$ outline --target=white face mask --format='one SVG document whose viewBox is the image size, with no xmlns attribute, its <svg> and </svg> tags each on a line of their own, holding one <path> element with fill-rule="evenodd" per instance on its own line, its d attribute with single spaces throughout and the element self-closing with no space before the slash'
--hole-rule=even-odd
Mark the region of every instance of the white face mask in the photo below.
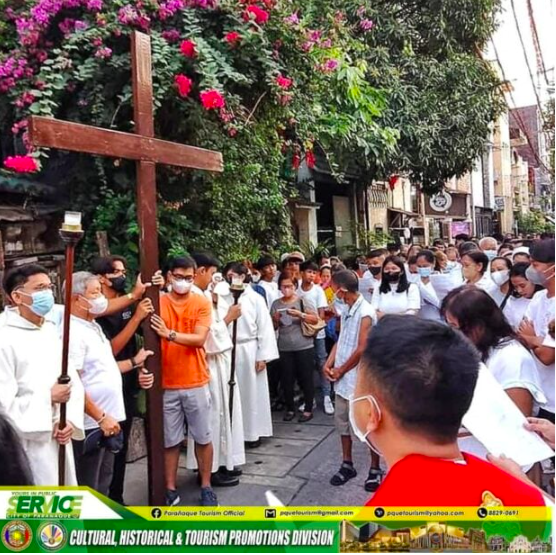
<svg viewBox="0 0 556 555">
<path fill-rule="evenodd" d="M 108 306 L 108 299 L 104 295 L 100 295 L 100 296 L 94 299 L 86 299 L 89 304 L 90 308 L 89 307 L 89 312 L 94 315 L 98 315 L 102 314 L 107 310 Z"/>
<path fill-rule="evenodd" d="M 349 419 L 353 432 L 360 441 L 367 444 L 371 450 L 381 456 L 382 454 L 372 443 L 369 438 L 369 432 L 365 432 L 360 429 L 357 424 L 354 412 L 355 403 L 366 400 L 374 406 L 377 412 L 379 421 L 381 420 L 382 416 L 381 410 L 373 394 L 356 398 L 350 397 L 349 402 Z"/>
<path fill-rule="evenodd" d="M 509 281 L 509 275 L 510 271 L 508 270 L 503 270 L 501 271 L 495 271 L 491 273 L 491 278 L 494 283 L 499 287 L 503 285 Z"/>
<path fill-rule="evenodd" d="M 259 283 L 259 282 L 261 278 L 260 274 L 252 274 L 251 278 L 253 283 L 255 284 Z"/>
<path fill-rule="evenodd" d="M 172 283 L 172 290 L 179 295 L 183 295 L 188 293 L 191 289 L 193 283 L 192 281 L 182 280 L 175 279 Z"/>
</svg>

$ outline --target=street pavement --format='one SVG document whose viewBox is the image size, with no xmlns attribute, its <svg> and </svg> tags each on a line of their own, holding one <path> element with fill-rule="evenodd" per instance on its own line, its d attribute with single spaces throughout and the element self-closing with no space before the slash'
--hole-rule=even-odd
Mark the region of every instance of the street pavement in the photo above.
<svg viewBox="0 0 556 555">
<path fill-rule="evenodd" d="M 220 506 L 267 506 L 265 493 L 270 489 L 285 505 L 300 506 L 361 506 L 371 495 L 365 491 L 363 486 L 369 467 L 369 449 L 356 439 L 354 443 L 354 459 L 358 476 L 343 486 L 333 487 L 329 482 L 332 475 L 338 470 L 342 460 L 339 438 L 334 429 L 332 416 L 325 415 L 319 406 L 312 421 L 302 424 L 295 422 L 282 422 L 282 413 L 273 413 L 274 433 L 272 438 L 265 439 L 259 448 L 246 451 L 246 461 L 239 487 L 215 488 Z M 128 505 L 147 505 L 147 459 L 143 458 L 136 462 L 128 464 L 124 496 Z M 196 473 L 185 468 L 185 451 L 181 454 L 178 476 L 178 488 L 183 506 L 199 504 L 199 490 Z"/>
</svg>

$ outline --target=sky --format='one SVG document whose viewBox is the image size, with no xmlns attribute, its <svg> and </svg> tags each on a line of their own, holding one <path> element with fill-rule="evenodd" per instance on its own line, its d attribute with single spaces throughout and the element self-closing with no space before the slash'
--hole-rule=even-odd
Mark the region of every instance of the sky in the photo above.
<svg viewBox="0 0 556 555">
<path fill-rule="evenodd" d="M 525 55 L 520 42 L 513 13 L 511 0 L 503 0 L 503 11 L 499 17 L 500 25 L 492 39 L 498 52 L 501 64 L 507 79 L 512 83 L 514 90 L 512 91 L 513 101 L 510 97 L 506 98 L 512 108 L 532 105 L 536 103 L 535 90 L 531 81 L 525 59 Z M 556 36 L 554 32 L 555 0 L 531 0 L 533 13 L 545 66 L 548 71 L 549 81 L 554 82 L 554 37 Z M 536 84 L 538 85 L 537 64 L 526 0 L 513 0 L 530 67 Z M 541 87 L 537 89 L 542 103 L 548 99 L 548 87 L 542 74 L 540 78 Z M 486 53 L 486 59 L 495 59 L 494 52 L 490 43 Z"/>
</svg>

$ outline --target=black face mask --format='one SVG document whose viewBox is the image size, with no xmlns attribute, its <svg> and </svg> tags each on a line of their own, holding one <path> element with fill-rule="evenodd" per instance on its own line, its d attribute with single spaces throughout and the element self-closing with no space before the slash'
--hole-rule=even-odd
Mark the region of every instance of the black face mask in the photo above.
<svg viewBox="0 0 556 555">
<path fill-rule="evenodd" d="M 125 292 L 127 285 L 127 280 L 126 276 L 118 276 L 120 277 L 110 278 L 111 288 L 115 291 L 119 293 L 121 293 Z"/>
<path fill-rule="evenodd" d="M 394 283 L 398 282 L 400 278 L 401 272 L 383 272 L 382 277 L 385 281 L 390 283 Z"/>
<path fill-rule="evenodd" d="M 370 266 L 368 269 L 373 276 L 376 276 L 380 274 L 382 269 L 381 266 Z"/>
</svg>

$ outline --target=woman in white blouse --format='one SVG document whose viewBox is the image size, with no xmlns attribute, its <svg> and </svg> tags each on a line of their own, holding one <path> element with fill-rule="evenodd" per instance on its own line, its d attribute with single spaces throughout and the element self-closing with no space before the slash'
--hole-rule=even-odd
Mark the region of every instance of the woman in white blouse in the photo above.
<svg viewBox="0 0 556 555">
<path fill-rule="evenodd" d="M 497 305 L 503 310 L 511 294 L 510 271 L 512 267 L 512 263 L 508 258 L 502 257 L 495 257 L 490 264 L 490 277 L 496 287 L 491 294 Z"/>
<path fill-rule="evenodd" d="M 488 270 L 489 260 L 486 254 L 479 250 L 475 250 L 462 255 L 461 260 L 464 283 L 467 285 L 474 285 L 479 288 L 484 290 L 492 296 L 495 296 L 498 289 L 490 277 Z"/>
<path fill-rule="evenodd" d="M 421 298 L 421 307 L 419 314 L 420 318 L 435 320 L 441 320 L 440 311 L 440 301 L 434 288 L 431 282 L 431 274 L 440 273 L 434 270 L 438 260 L 435 254 L 429 250 L 421 250 L 417 256 L 417 270 L 420 278 L 417 284 Z"/>
<path fill-rule="evenodd" d="M 481 354 L 484 363 L 521 411 L 526 417 L 533 416 L 539 407 L 545 403 L 546 399 L 542 391 L 535 361 L 529 351 L 518 341 L 517 336 L 494 301 L 485 291 L 464 285 L 450 292 L 444 300 L 442 306 L 442 312 L 448 324 L 462 331 L 475 345 Z"/>
<path fill-rule="evenodd" d="M 442 313 L 449 325 L 461 330 L 475 345 L 479 351 L 486 366 L 525 417 L 530 417 L 538 412 L 539 407 L 548 402 L 543 392 L 535 361 L 529 351 L 517 340 L 517 336 L 494 301 L 486 292 L 475 287 L 465 285 L 448 293 L 442 304 Z M 485 447 L 473 437 L 463 430 L 458 439 L 460 449 L 469 451 L 482 458 L 486 458 L 487 452 Z M 521 468 L 534 483 L 540 484 L 540 465 L 536 464 Z"/>
<path fill-rule="evenodd" d="M 510 271 L 510 279 L 511 293 L 506 303 L 502 308 L 506 318 L 514 330 L 518 329 L 524 317 L 528 307 L 535 293 L 543 289 L 542 286 L 534 284 L 527 279 L 526 272 L 531 263 L 520 262 L 513 265 Z"/>
<path fill-rule="evenodd" d="M 376 311 L 379 319 L 386 314 L 417 314 L 421 307 L 421 301 L 418 286 L 408 282 L 403 259 L 397 256 L 390 256 L 385 259 L 382 271 L 382 278 L 380 286 L 374 289 L 372 300 L 372 304 Z"/>
</svg>

